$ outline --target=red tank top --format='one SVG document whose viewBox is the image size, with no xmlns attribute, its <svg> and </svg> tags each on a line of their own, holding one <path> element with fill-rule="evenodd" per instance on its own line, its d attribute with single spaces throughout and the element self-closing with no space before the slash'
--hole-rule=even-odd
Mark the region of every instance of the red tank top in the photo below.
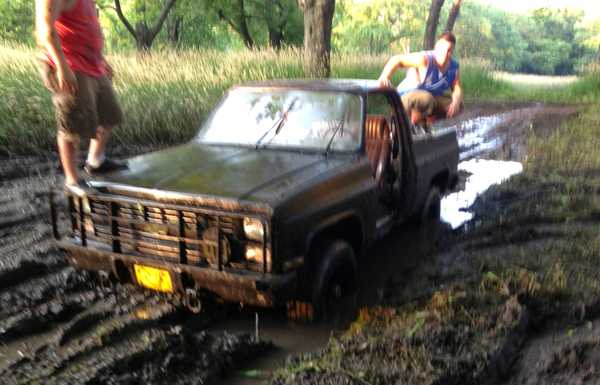
<svg viewBox="0 0 600 385">
<path fill-rule="evenodd" d="M 77 0 L 73 8 L 67 11 L 63 11 L 54 24 L 56 30 L 67 62 L 72 70 L 77 72 L 81 72 L 90 76 L 97 77 L 103 76 L 106 72 L 102 54 L 103 46 L 103 37 L 98 19 L 94 0 Z M 50 64 L 54 64 L 49 55 Z"/>
</svg>

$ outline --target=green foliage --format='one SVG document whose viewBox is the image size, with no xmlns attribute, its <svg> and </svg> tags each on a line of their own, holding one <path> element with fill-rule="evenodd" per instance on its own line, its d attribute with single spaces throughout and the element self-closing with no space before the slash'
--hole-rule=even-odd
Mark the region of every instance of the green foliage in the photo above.
<svg viewBox="0 0 600 385">
<path fill-rule="evenodd" d="M 32 45 L 34 44 L 33 34 L 34 18 L 34 8 L 33 1 L 29 0 L 6 0 L 0 2 L 0 40 L 12 41 Z"/>
<path fill-rule="evenodd" d="M 580 72 L 595 60 L 600 48 L 600 20 L 583 22 L 582 13 L 565 9 L 541 8 L 528 15 L 511 14 L 475 1 L 463 2 L 455 30 L 458 40 L 456 55 L 460 60 L 467 58 L 484 58 L 498 70 L 543 74 L 569 74 Z M 301 46 L 303 39 L 303 15 L 296 0 L 243 0 L 244 7 L 242 14 L 239 0 L 178 0 L 152 46 L 154 50 L 182 48 L 229 50 L 242 50 L 245 44 L 239 27 L 243 16 L 255 47 L 267 47 L 277 40 L 284 46 Z M 420 50 L 428 11 L 428 3 L 409 0 L 337 0 L 333 24 L 332 45 L 334 52 L 358 54 L 386 54 Z M 13 0 L 0 2 L 0 40 L 33 45 L 32 37 L 34 9 L 32 0 Z M 122 52 L 135 48 L 135 41 L 118 18 L 114 9 L 114 0 L 96 0 L 105 37 L 107 52 Z M 140 22 L 151 25 L 156 19 L 164 2 L 160 0 L 121 0 L 124 13 L 133 26 Z M 440 29 L 442 29 L 452 3 L 447 1 L 442 12 Z"/>
<path fill-rule="evenodd" d="M 424 2 L 415 3 L 407 0 L 375 0 L 370 2 L 354 3 L 350 0 L 336 2 L 336 14 L 334 20 L 333 39 L 333 46 L 335 50 L 343 52 L 381 53 L 390 50 L 419 49 L 422 41 L 422 32 L 424 28 L 427 10 Z"/>
</svg>

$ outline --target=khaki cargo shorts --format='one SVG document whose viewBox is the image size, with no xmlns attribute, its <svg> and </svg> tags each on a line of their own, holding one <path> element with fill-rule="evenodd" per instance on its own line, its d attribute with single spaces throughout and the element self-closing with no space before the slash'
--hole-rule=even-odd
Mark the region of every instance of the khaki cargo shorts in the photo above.
<svg viewBox="0 0 600 385">
<path fill-rule="evenodd" d="M 438 118 L 446 118 L 448 108 L 452 101 L 451 97 L 447 95 L 437 96 L 433 96 L 430 92 L 422 90 L 415 90 L 402 95 L 402 102 L 407 112 L 414 110 L 417 110 L 425 116 L 434 116 Z M 460 110 L 464 107 L 461 105 Z"/>
<path fill-rule="evenodd" d="M 68 140 L 77 141 L 81 138 L 89 139 L 95 137 L 97 126 L 112 127 L 121 123 L 123 119 L 123 114 L 116 97 L 111 81 L 105 76 L 97 78 L 78 72 L 75 73 L 77 80 L 77 90 L 74 95 L 58 91 L 58 82 L 55 69 L 45 62 L 40 62 L 40 70 L 45 86 L 51 91 L 58 129 L 58 135 Z"/>
</svg>

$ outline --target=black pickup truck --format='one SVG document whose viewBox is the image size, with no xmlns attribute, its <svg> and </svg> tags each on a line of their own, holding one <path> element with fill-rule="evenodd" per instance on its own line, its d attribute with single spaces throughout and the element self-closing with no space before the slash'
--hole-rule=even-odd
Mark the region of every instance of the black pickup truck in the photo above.
<svg viewBox="0 0 600 385">
<path fill-rule="evenodd" d="M 457 183 L 458 146 L 455 132 L 450 130 L 418 135 L 412 131 L 396 91 L 367 80 L 300 80 L 252 83 L 235 87 L 228 91 L 193 140 L 186 144 L 129 159 L 127 169 L 89 180 L 90 188 L 82 194 L 67 191 L 69 224 L 68 234 L 61 236 L 53 214 L 54 233 L 69 262 L 81 268 L 94 271 L 102 278 L 135 283 L 153 290 L 181 294 L 191 309 L 199 309 L 201 295 L 215 295 L 225 300 L 266 307 L 297 300 L 320 305 L 352 288 L 356 277 L 357 258 L 368 257 L 365 252 L 371 244 L 391 230 L 394 224 L 412 219 L 425 221 L 439 217 L 440 197 Z"/>
</svg>

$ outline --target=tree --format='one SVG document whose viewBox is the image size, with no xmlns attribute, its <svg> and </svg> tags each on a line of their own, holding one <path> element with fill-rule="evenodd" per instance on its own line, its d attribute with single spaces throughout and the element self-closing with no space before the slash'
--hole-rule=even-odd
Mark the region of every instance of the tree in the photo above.
<svg viewBox="0 0 600 385">
<path fill-rule="evenodd" d="M 138 22 L 135 28 L 132 26 L 123 13 L 120 0 L 114 0 L 115 10 L 120 20 L 124 25 L 129 33 L 135 38 L 137 49 L 146 51 L 150 49 L 154 40 L 160 31 L 169 13 L 175 4 L 177 0 L 166 0 L 161 9 L 157 20 L 153 26 L 149 27 L 145 19 L 145 18 Z"/>
<path fill-rule="evenodd" d="M 285 0 L 265 0 L 264 12 L 264 16 L 268 30 L 269 46 L 276 50 L 281 48 L 283 39 L 284 29 L 288 21 L 288 16 L 290 12 L 290 7 L 285 5 Z"/>
<path fill-rule="evenodd" d="M 299 4 L 303 10 L 304 14 L 304 70 L 306 75 L 310 77 L 328 77 L 330 74 L 330 61 L 331 41 L 332 23 L 335 7 L 335 0 L 299 0 Z"/>
<path fill-rule="evenodd" d="M 220 20 L 225 21 L 233 30 L 239 34 L 247 48 L 254 48 L 255 42 L 250 32 L 249 23 L 249 15 L 247 9 L 247 0 L 236 0 L 232 2 L 223 1 L 211 2 L 212 6 L 215 7 L 217 13 Z"/>
<path fill-rule="evenodd" d="M 390 49 L 394 52 L 408 52 L 422 48 L 425 23 L 429 6 L 423 2 L 414 2 L 414 0 L 373 0 L 366 2 L 355 3 L 351 0 L 337 0 L 333 23 L 332 46 L 333 51 L 380 54 Z"/>
<path fill-rule="evenodd" d="M 441 9 L 444 3 L 444 0 L 432 0 L 431 3 L 428 18 L 427 18 L 425 34 L 423 44 L 423 48 L 427 50 L 433 49 L 435 43 L 437 28 L 439 21 Z"/>
<path fill-rule="evenodd" d="M 454 26 L 457 18 L 458 18 L 460 9 L 461 1 L 462 0 L 455 0 L 449 14 L 446 26 L 445 31 L 453 31 Z"/>
</svg>

